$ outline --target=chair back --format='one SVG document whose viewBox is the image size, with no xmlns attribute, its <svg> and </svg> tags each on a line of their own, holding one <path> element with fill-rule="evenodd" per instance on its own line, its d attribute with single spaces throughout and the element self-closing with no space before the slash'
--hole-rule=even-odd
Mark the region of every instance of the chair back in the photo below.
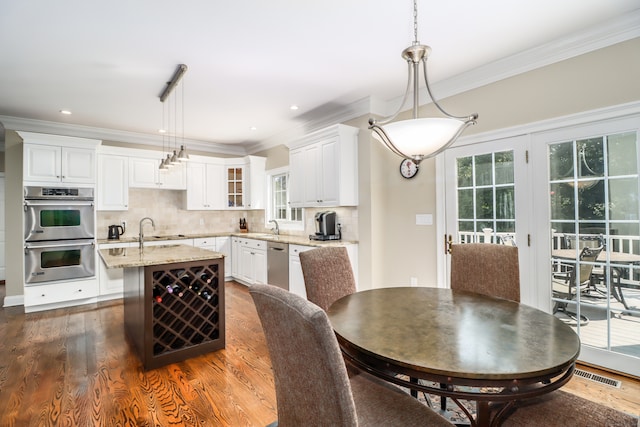
<svg viewBox="0 0 640 427">
<path fill-rule="evenodd" d="M 451 289 L 458 290 L 464 290 L 520 302 L 520 287 L 518 251 L 517 247 L 496 244 L 470 243 L 468 244 L 457 244 L 451 245 L 451 266 L 450 271 Z"/>
<path fill-rule="evenodd" d="M 568 248 L 576 249 L 575 248 L 581 249 L 586 247 L 590 248 L 594 248 L 603 247 L 604 241 L 602 235 L 580 235 L 570 234 L 565 236 L 567 249 Z"/>
<path fill-rule="evenodd" d="M 587 247 L 583 247 L 579 256 L 580 264 L 579 269 L 578 284 L 580 285 L 589 283 L 591 279 L 591 275 L 594 267 L 594 263 L 602 250 L 603 250 L 602 246 L 594 248 Z"/>
<path fill-rule="evenodd" d="M 357 426 L 357 416 L 351 388 L 345 364 L 336 337 L 324 310 L 301 297 L 275 286 L 267 285 L 254 285 L 248 289 L 255 304 L 265 334 L 274 373 L 279 427 L 310 425 L 316 423 L 334 426 Z"/>
<path fill-rule="evenodd" d="M 299 256 L 303 274 L 307 298 L 326 311 L 338 299 L 356 292 L 356 283 L 346 247 L 324 247 L 302 252 Z"/>
</svg>

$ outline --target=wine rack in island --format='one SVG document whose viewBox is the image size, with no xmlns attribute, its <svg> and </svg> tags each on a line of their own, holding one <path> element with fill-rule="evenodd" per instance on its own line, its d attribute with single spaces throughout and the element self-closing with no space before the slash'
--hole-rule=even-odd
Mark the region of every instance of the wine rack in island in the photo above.
<svg viewBox="0 0 640 427">
<path fill-rule="evenodd" d="M 126 322 L 129 332 L 134 338 L 139 355 L 146 369 L 153 369 L 171 363 L 177 362 L 225 347 L 224 281 L 224 259 L 220 259 L 147 266 L 142 268 L 138 282 L 144 282 L 139 297 L 127 298 L 127 290 L 125 290 L 125 319 L 130 318 L 132 322 Z M 136 319 L 135 309 L 144 314 L 142 319 Z"/>
</svg>

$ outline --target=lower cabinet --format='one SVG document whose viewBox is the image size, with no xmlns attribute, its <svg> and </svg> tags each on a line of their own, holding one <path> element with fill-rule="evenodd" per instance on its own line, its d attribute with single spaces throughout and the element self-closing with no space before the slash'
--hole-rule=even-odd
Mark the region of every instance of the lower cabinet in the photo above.
<svg viewBox="0 0 640 427">
<path fill-rule="evenodd" d="M 261 240 L 232 237 L 232 270 L 235 268 L 234 278 L 245 284 L 250 285 L 267 282 L 267 256 L 266 254 L 267 242 Z"/>
<path fill-rule="evenodd" d="M 225 271 L 225 280 L 230 280 L 232 275 L 232 250 L 231 246 L 232 242 L 231 237 L 227 236 L 218 236 L 220 237 L 197 238 L 193 239 L 193 246 L 217 252 L 221 253 L 225 255 L 224 261 Z"/>
<path fill-rule="evenodd" d="M 299 257 L 299 253 L 309 250 L 315 249 L 315 247 L 310 246 L 289 244 L 289 291 L 302 297 L 307 298 L 303 275 Z"/>
<path fill-rule="evenodd" d="M 98 281 L 95 277 L 87 280 L 66 281 L 50 282 L 46 284 L 38 285 L 28 285 L 24 287 L 24 302 L 25 312 L 30 312 L 46 310 L 88 303 L 95 302 L 98 295 Z"/>
<path fill-rule="evenodd" d="M 121 298 L 123 295 L 123 269 L 110 269 L 105 266 L 104 262 L 98 254 L 97 257 L 97 274 L 99 281 L 99 301 Z M 115 254 L 120 254 L 124 255 L 129 248 L 135 248 L 136 251 L 139 243 L 123 242 L 103 243 L 98 245 L 98 249 L 107 249 Z"/>
</svg>

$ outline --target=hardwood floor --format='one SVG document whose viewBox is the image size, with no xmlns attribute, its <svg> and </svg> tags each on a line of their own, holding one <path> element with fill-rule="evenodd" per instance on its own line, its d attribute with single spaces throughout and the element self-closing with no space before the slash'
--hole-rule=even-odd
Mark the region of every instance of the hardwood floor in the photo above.
<svg viewBox="0 0 640 427">
<path fill-rule="evenodd" d="M 227 344 L 225 349 L 161 368 L 145 372 L 126 341 L 123 325 L 123 306 L 118 301 L 24 315 L 22 307 L 0 308 L 0 426 L 264 426 L 276 419 L 276 400 L 268 352 L 258 317 L 246 287 L 229 281 L 226 285 Z M 576 377 L 563 389 L 629 413 L 640 414 L 640 381 L 607 373 L 600 374 L 623 380 L 622 389 L 617 389 Z M 0 306 L 4 296 L 4 287 L 0 285 Z"/>
</svg>

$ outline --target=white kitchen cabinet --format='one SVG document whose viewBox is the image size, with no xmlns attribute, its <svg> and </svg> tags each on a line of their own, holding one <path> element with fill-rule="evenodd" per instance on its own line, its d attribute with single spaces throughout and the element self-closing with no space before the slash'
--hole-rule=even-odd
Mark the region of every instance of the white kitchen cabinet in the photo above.
<svg viewBox="0 0 640 427">
<path fill-rule="evenodd" d="M 203 163 L 190 161 L 187 165 L 186 210 L 221 210 L 225 208 L 224 185 L 224 166 L 221 162 L 217 163 Z"/>
<path fill-rule="evenodd" d="M 239 270 L 241 250 L 241 237 L 232 236 L 230 237 L 231 243 L 231 276 L 235 278 L 239 278 L 240 274 Z"/>
<path fill-rule="evenodd" d="M 193 241 L 194 246 L 205 249 L 221 253 L 225 255 L 224 266 L 226 280 L 230 280 L 232 275 L 232 263 L 231 238 L 227 236 L 223 236 L 219 237 L 195 238 Z"/>
<path fill-rule="evenodd" d="M 107 268 L 99 254 L 97 254 L 97 261 L 98 271 L 97 275 L 99 280 L 99 301 L 121 298 L 123 295 L 123 278 L 124 270 L 121 268 Z M 112 243 L 102 243 L 97 246 L 100 251 L 104 249 L 112 251 L 117 254 L 124 254 L 129 250 L 138 251 L 138 242 L 114 242 Z"/>
<path fill-rule="evenodd" d="M 299 253 L 310 250 L 315 249 L 315 247 L 310 246 L 289 244 L 289 291 L 302 297 L 307 298 L 303 275 L 299 257 Z"/>
<path fill-rule="evenodd" d="M 46 183 L 64 183 L 91 184 L 95 183 L 96 167 L 96 151 L 93 149 L 24 143 L 24 181 Z"/>
<path fill-rule="evenodd" d="M 60 281 L 39 285 L 30 285 L 24 287 L 24 305 L 26 313 L 71 306 L 88 303 L 96 302 L 98 294 L 98 282 L 97 277 L 85 280 L 67 281 Z"/>
<path fill-rule="evenodd" d="M 186 167 L 182 164 L 174 166 L 166 170 L 160 170 L 159 167 L 161 158 L 159 154 L 157 157 L 130 157 L 129 162 L 129 186 L 137 188 L 151 188 L 181 190 L 186 189 Z"/>
<path fill-rule="evenodd" d="M 266 174 L 265 170 L 266 162 L 266 158 L 255 156 L 247 156 L 242 159 L 228 159 L 225 167 L 226 193 L 226 208 L 231 209 L 264 209 L 265 205 L 265 184 Z"/>
<path fill-rule="evenodd" d="M 261 240 L 249 239 L 241 238 L 239 250 L 240 254 L 238 266 L 238 279 L 248 285 L 259 283 L 265 284 L 267 280 L 267 267 L 266 242 Z"/>
<path fill-rule="evenodd" d="M 129 185 L 128 176 L 128 168 L 129 164 L 128 157 L 119 155 L 103 154 L 98 153 L 98 160 L 97 200 L 97 210 L 102 211 L 119 211 L 128 210 Z"/>
<path fill-rule="evenodd" d="M 357 142 L 358 128 L 343 125 L 335 125 L 328 128 L 315 132 L 304 137 L 290 146 L 290 202 L 292 207 L 354 206 L 358 206 L 358 181 Z"/>
</svg>

